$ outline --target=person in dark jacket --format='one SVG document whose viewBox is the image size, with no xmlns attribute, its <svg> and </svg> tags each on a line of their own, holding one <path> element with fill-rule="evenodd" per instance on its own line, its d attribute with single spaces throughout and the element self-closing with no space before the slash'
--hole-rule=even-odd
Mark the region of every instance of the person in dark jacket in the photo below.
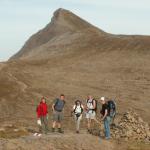
<svg viewBox="0 0 150 150">
<path fill-rule="evenodd" d="M 42 96 L 41 101 L 37 108 L 37 115 L 38 121 L 37 122 L 39 126 L 39 132 L 41 133 L 45 132 L 46 135 L 49 129 L 48 128 L 48 107 L 46 103 L 46 99 L 43 97 Z"/>
<path fill-rule="evenodd" d="M 105 97 L 101 97 L 100 101 L 102 105 L 101 113 L 102 117 L 101 120 L 104 122 L 105 136 L 106 139 L 110 139 L 110 125 L 111 119 L 110 118 L 108 104 L 106 102 Z"/>
</svg>

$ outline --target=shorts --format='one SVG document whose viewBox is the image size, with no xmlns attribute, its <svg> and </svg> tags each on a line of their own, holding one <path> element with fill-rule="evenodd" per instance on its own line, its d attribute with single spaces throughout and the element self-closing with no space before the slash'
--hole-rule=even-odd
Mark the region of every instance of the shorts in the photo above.
<svg viewBox="0 0 150 150">
<path fill-rule="evenodd" d="M 53 114 L 53 121 L 60 122 L 63 120 L 63 112 L 54 111 Z"/>
<path fill-rule="evenodd" d="M 86 118 L 89 119 L 95 119 L 96 114 L 95 111 L 91 111 L 86 113 Z"/>
</svg>

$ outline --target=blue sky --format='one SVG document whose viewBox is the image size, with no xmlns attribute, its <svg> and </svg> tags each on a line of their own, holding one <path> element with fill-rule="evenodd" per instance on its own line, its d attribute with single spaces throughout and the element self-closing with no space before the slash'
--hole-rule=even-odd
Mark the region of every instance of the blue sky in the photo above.
<svg viewBox="0 0 150 150">
<path fill-rule="evenodd" d="M 28 38 L 34 33 L 41 29 L 50 22 L 53 13 L 56 9 L 60 8 L 64 8 L 70 10 L 94 25 L 108 32 L 116 34 L 135 34 L 150 35 L 150 0 L 0 0 L 0 61 L 4 61 L 6 60 L 15 53 L 20 50 L 20 49 Z"/>
</svg>

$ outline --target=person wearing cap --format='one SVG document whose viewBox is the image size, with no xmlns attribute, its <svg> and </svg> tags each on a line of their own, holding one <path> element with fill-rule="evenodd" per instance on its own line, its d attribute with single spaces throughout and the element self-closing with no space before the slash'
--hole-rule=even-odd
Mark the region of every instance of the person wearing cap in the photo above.
<svg viewBox="0 0 150 150">
<path fill-rule="evenodd" d="M 102 116 L 101 120 L 104 122 L 105 137 L 106 139 L 110 139 L 110 122 L 111 120 L 109 114 L 108 105 L 107 105 L 105 97 L 101 97 L 100 99 L 101 105 L 102 103 L 102 108 L 100 112 Z"/>
</svg>

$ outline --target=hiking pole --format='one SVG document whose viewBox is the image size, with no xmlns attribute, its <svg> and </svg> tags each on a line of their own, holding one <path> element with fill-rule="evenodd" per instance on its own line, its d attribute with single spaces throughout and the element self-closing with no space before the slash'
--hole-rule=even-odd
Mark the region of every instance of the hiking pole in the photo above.
<svg viewBox="0 0 150 150">
<path fill-rule="evenodd" d="M 66 118 L 71 118 L 73 116 L 63 116 Z"/>
<path fill-rule="evenodd" d="M 102 123 L 100 122 L 102 121 L 98 121 L 95 117 L 94 121 L 98 124 Z"/>
</svg>

